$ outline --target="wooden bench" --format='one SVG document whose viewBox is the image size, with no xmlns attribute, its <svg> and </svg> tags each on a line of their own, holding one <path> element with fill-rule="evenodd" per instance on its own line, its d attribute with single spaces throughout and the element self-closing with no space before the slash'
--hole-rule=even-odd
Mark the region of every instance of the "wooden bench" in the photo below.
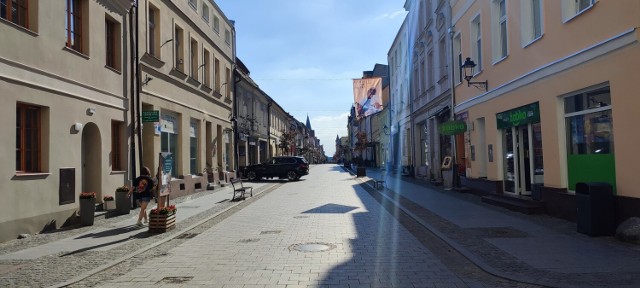
<svg viewBox="0 0 640 288">
<path fill-rule="evenodd" d="M 235 201 L 236 195 L 238 195 L 243 198 L 245 198 L 245 194 L 247 190 L 250 192 L 250 196 L 252 196 L 252 191 L 253 187 L 251 186 L 244 186 L 242 181 L 240 178 L 236 178 L 231 180 L 232 187 L 234 191 L 233 192 L 232 202 L 234 199 Z"/>
</svg>

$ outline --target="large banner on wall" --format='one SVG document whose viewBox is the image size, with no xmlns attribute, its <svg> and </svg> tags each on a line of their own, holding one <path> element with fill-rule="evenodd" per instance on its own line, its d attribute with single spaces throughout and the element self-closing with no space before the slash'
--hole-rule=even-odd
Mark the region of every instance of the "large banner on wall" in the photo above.
<svg viewBox="0 0 640 288">
<path fill-rule="evenodd" d="M 354 89 L 354 100 L 356 108 L 356 117 L 359 118 L 365 117 L 379 112 L 383 110 L 381 92 L 382 94 L 382 78 L 378 77 L 372 78 L 354 79 L 353 85 Z"/>
</svg>

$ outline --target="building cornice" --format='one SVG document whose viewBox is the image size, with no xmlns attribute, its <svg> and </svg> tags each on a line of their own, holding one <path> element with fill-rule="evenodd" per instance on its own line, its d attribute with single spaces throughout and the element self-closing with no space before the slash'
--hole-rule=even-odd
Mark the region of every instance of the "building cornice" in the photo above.
<svg viewBox="0 0 640 288">
<path fill-rule="evenodd" d="M 459 103 L 455 106 L 455 111 L 463 111 L 477 105 L 491 100 L 536 82 L 555 75 L 584 64 L 606 55 L 614 51 L 639 42 L 636 33 L 636 28 L 632 28 L 620 34 L 567 56 L 546 64 L 523 75 L 499 86 L 489 91 Z"/>
</svg>

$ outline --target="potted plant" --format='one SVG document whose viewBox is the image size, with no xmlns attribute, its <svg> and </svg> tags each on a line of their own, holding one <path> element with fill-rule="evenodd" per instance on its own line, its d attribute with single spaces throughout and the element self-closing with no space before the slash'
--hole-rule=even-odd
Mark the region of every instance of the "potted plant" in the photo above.
<svg viewBox="0 0 640 288">
<path fill-rule="evenodd" d="M 109 211 L 107 210 L 111 210 L 115 208 L 115 198 L 111 195 L 107 195 L 103 197 L 104 210 Z"/>
<path fill-rule="evenodd" d="M 117 188 L 115 192 L 115 207 L 118 214 L 129 214 L 131 207 L 131 199 L 127 195 L 129 191 L 129 186 L 125 185 L 122 186 Z"/>
<path fill-rule="evenodd" d="M 175 227 L 175 218 L 177 209 L 174 204 L 150 210 L 149 215 L 149 232 L 153 232 L 160 233 L 165 232 Z"/>
<path fill-rule="evenodd" d="M 80 223 L 84 226 L 88 226 L 93 225 L 95 216 L 94 217 L 95 211 L 95 204 L 96 192 L 82 192 L 79 196 L 80 204 Z"/>
</svg>

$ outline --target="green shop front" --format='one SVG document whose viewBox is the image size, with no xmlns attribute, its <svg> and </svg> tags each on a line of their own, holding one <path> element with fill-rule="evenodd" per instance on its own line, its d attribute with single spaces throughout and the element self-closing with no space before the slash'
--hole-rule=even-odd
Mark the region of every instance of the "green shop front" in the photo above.
<svg viewBox="0 0 640 288">
<path fill-rule="evenodd" d="M 542 132 L 540 122 L 540 115 L 539 102 L 533 103 L 496 114 L 497 128 L 501 131 L 503 171 L 503 190 L 506 194 L 510 194 L 518 196 L 528 196 L 532 195 L 532 191 L 544 183 Z"/>
</svg>

